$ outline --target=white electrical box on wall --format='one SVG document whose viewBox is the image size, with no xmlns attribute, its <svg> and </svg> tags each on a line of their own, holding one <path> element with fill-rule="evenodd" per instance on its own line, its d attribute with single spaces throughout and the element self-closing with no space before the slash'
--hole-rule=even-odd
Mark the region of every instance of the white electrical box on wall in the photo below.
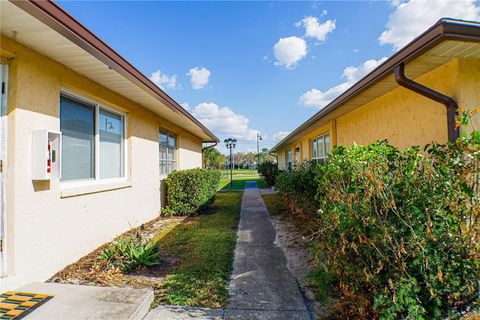
<svg viewBox="0 0 480 320">
<path fill-rule="evenodd" d="M 32 134 L 32 180 L 43 180 L 60 179 L 61 140 L 61 133 L 59 132 L 44 130 L 34 130 Z"/>
</svg>

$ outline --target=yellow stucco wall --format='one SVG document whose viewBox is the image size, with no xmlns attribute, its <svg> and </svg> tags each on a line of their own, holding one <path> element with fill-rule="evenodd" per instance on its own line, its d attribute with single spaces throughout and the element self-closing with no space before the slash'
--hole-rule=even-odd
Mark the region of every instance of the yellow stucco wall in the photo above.
<svg viewBox="0 0 480 320">
<path fill-rule="evenodd" d="M 281 170 L 285 170 L 285 152 L 290 149 L 292 152 L 293 158 L 295 158 L 295 150 L 297 147 L 300 148 L 300 161 L 311 160 L 311 140 L 321 135 L 328 133 L 330 134 L 331 140 L 332 142 L 330 146 L 333 147 L 334 142 L 336 138 L 335 131 L 335 121 L 331 121 L 330 123 L 315 130 L 310 133 L 305 135 L 293 143 L 288 145 L 284 148 L 278 152 L 279 159 L 278 160 L 279 167 Z"/>
<path fill-rule="evenodd" d="M 159 128 L 165 128 L 178 135 L 178 169 L 201 167 L 201 139 L 191 134 L 116 93 L 47 58 L 1 35 L 2 63 L 8 62 L 10 69 L 8 112 L 8 156 L 6 185 L 7 223 L 7 246 L 8 276 L 16 275 L 19 281 L 44 281 L 55 272 L 121 233 L 158 216 L 160 209 L 160 185 L 158 135 Z M 32 130 L 39 129 L 59 131 L 59 99 L 61 89 L 80 94 L 127 114 L 127 182 L 111 186 L 106 190 L 66 198 L 61 196 L 64 189 L 58 179 L 47 182 L 31 182 L 31 144 Z M 3 53 L 8 52 L 9 58 Z"/>
<path fill-rule="evenodd" d="M 309 141 L 316 136 L 325 132 L 330 132 L 332 139 L 332 146 L 335 144 L 349 146 L 355 143 L 362 145 L 371 143 L 380 139 L 386 139 L 392 144 L 400 148 L 416 145 L 422 146 L 434 142 L 444 143 L 448 142 L 446 111 L 444 106 L 399 86 L 398 88 L 332 121 L 329 126 L 325 126 L 299 139 L 292 144 L 278 151 L 279 155 L 283 154 L 285 149 L 293 147 L 300 144 L 304 146 L 305 155 L 305 146 L 309 147 Z M 457 102 L 460 108 L 473 109 L 480 107 L 480 61 L 465 59 L 455 59 L 414 80 L 454 98 Z M 476 115 L 473 122 L 477 129 L 480 129 L 480 115 Z M 284 161 L 279 161 L 280 168 L 284 168 Z"/>
</svg>

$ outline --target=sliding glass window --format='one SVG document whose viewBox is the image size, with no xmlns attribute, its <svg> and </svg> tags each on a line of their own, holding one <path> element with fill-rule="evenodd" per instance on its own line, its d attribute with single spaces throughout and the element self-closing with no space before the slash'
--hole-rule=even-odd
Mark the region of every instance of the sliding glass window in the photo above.
<svg viewBox="0 0 480 320">
<path fill-rule="evenodd" d="M 60 129 L 62 133 L 61 171 L 61 181 L 85 180 L 101 180 L 125 177 L 125 115 L 107 109 L 91 103 L 62 94 L 60 98 Z"/>
<path fill-rule="evenodd" d="M 328 134 L 324 134 L 312 140 L 312 159 L 316 162 L 322 162 L 326 159 L 328 154 L 330 151 L 330 135 Z"/>
</svg>

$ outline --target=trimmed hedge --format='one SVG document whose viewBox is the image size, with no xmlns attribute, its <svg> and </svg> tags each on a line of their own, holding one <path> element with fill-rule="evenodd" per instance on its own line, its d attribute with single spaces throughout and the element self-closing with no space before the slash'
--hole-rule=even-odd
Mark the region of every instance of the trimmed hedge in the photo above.
<svg viewBox="0 0 480 320">
<path fill-rule="evenodd" d="M 276 179 L 280 172 L 278 168 L 278 164 L 272 161 L 265 161 L 259 164 L 258 165 L 257 170 L 258 172 L 263 178 L 269 186 L 274 186 L 276 181 Z"/>
<path fill-rule="evenodd" d="M 167 190 L 167 207 L 162 210 L 164 215 L 195 215 L 201 212 L 214 202 L 217 188 L 222 174 L 218 170 L 204 169 L 189 169 L 185 170 L 176 171 L 168 175 L 166 180 Z"/>
</svg>

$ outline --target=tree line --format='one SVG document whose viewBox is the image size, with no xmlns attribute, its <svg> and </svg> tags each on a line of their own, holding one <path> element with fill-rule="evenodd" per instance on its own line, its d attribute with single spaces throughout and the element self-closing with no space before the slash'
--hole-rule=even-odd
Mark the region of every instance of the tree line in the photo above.
<svg viewBox="0 0 480 320">
<path fill-rule="evenodd" d="M 275 161 L 275 157 L 269 154 L 269 148 L 263 148 L 257 158 L 257 153 L 253 152 L 235 152 L 233 156 L 233 162 L 235 168 L 240 169 L 255 168 L 257 164 L 266 161 L 266 160 Z M 204 168 L 217 169 L 224 169 L 229 166 L 229 155 L 222 154 L 220 151 L 215 148 L 211 148 L 203 150 L 204 164 Z"/>
</svg>

